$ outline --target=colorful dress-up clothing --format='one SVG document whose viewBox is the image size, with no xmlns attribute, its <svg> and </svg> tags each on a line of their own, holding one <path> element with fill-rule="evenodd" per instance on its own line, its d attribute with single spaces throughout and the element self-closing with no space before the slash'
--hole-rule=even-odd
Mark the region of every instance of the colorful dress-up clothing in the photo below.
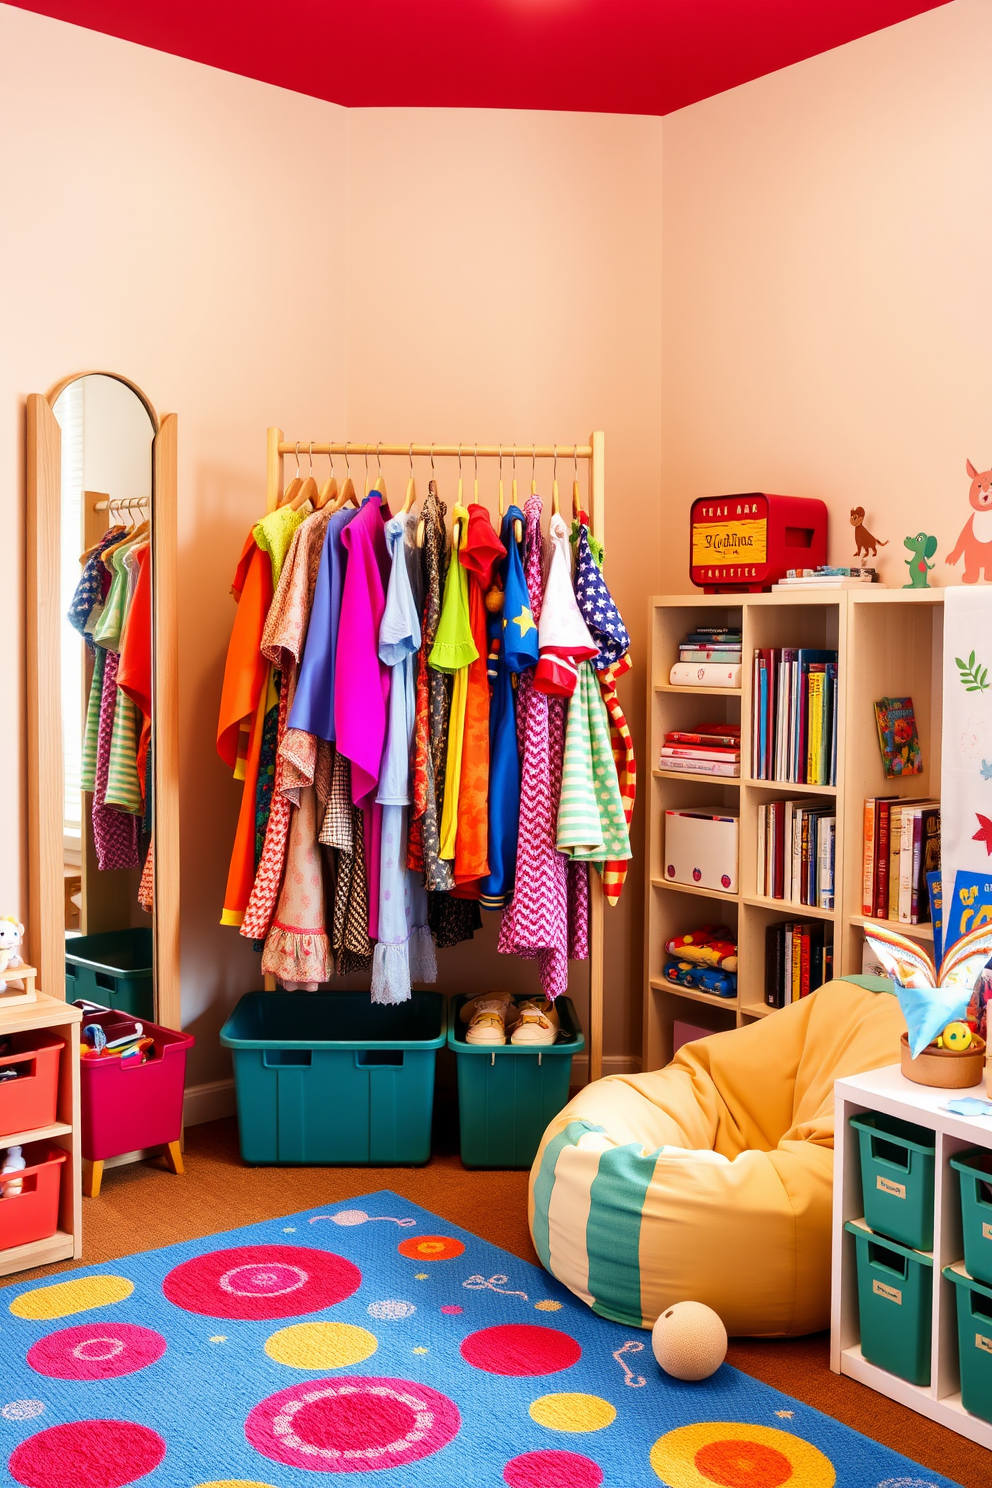
<svg viewBox="0 0 992 1488">
<path fill-rule="evenodd" d="M 477 655 L 468 666 L 456 834 L 454 895 L 480 899 L 482 880 L 488 876 L 488 804 L 490 763 L 489 730 L 490 696 L 487 665 L 486 593 L 490 586 L 497 563 L 505 556 L 505 550 L 493 527 L 486 508 L 475 502 L 468 507 L 468 530 L 459 552 L 460 565 L 468 572 L 468 604 L 470 629 Z"/>
<path fill-rule="evenodd" d="M 445 534 L 445 505 L 438 497 L 436 483 L 432 480 L 421 510 L 424 606 L 417 674 L 417 701 L 413 764 L 413 793 L 408 850 L 408 867 L 422 872 L 427 890 L 448 891 L 454 884 L 453 866 L 440 856 L 440 805 L 443 801 L 451 682 L 450 674 L 435 670 L 427 664 L 436 639 L 441 612 L 441 593 L 446 571 Z"/>
<path fill-rule="evenodd" d="M 577 860 L 597 863 L 629 859 L 631 854 L 627 824 L 611 747 L 609 719 L 596 677 L 587 661 L 579 665 L 577 688 L 568 706 L 562 786 L 557 825 L 557 847 Z"/>
<path fill-rule="evenodd" d="M 603 557 L 602 545 L 590 535 L 586 514 L 580 513 L 579 521 L 573 524 L 573 540 L 576 546 L 574 581 L 577 602 L 599 650 L 593 662 L 610 722 L 611 744 L 628 834 L 636 798 L 636 761 L 633 742 L 616 689 L 617 680 L 630 669 L 629 635 L 601 572 Z M 627 875 L 628 859 L 621 855 L 605 862 L 602 867 L 603 889 L 607 902 L 614 906 L 618 901 Z"/>
<path fill-rule="evenodd" d="M 544 996 L 554 999 L 567 989 L 569 955 L 581 954 L 586 948 L 588 878 L 585 867 L 570 875 L 567 858 L 557 850 L 556 835 L 564 744 L 564 710 L 561 700 L 536 691 L 531 674 L 522 678 L 518 692 L 518 730 L 524 741 L 516 882 L 513 899 L 503 916 L 498 945 L 499 952 L 537 960 Z M 541 621 L 541 499 L 532 495 L 525 507 L 526 534 L 525 567 L 533 619 Z"/>
<path fill-rule="evenodd" d="M 379 659 L 378 643 L 390 567 L 384 532 L 385 511 L 380 494 L 374 490 L 364 501 L 357 517 L 343 532 L 341 540 L 348 553 L 337 645 L 334 705 L 337 750 L 351 761 L 352 800 L 362 808 L 365 831 L 365 850 L 369 895 L 369 935 L 374 941 L 378 936 L 379 882 L 382 809 L 375 799 L 386 734 L 390 671 Z"/>
<path fill-rule="evenodd" d="M 384 613 L 379 631 L 379 660 L 391 670 L 388 727 L 377 796 L 382 812 L 382 827 L 380 873 L 379 934 L 373 957 L 372 1002 L 397 1003 L 410 999 L 412 981 L 436 981 L 436 958 L 427 920 L 427 895 L 419 876 L 406 867 L 406 856 L 411 777 L 410 754 L 416 713 L 415 658 L 420 645 L 420 616 L 411 579 L 410 563 L 417 520 L 413 513 L 400 513 L 386 525 L 385 537 L 392 559 Z"/>
<path fill-rule="evenodd" d="M 513 683 L 514 676 L 536 666 L 538 659 L 538 631 L 534 620 L 515 531 L 515 522 L 523 523 L 523 511 L 511 505 L 504 516 L 501 533 L 505 554 L 497 576 L 504 603 L 490 618 L 490 678 L 493 686 L 490 707 L 490 763 L 488 797 L 488 834 L 487 851 L 489 873 L 480 886 L 482 908 L 501 911 L 512 896 L 515 877 L 520 804 L 520 751 L 517 734 L 517 700 Z"/>
<path fill-rule="evenodd" d="M 570 698 L 576 690 L 577 665 L 596 656 L 597 647 L 580 612 L 571 580 L 568 529 L 560 515 L 554 514 L 550 523 L 550 560 L 540 616 L 539 632 L 540 658 L 535 675 L 535 689 L 551 696 Z"/>
<path fill-rule="evenodd" d="M 261 652 L 280 676 L 273 786 L 261 854 L 240 933 L 250 940 L 265 940 L 271 925 L 285 868 L 292 806 L 298 805 L 299 797 L 283 790 L 285 765 L 277 750 L 286 732 L 287 718 L 292 703 L 315 591 L 315 586 L 329 513 L 319 511 L 308 518 L 294 534 L 264 626 L 261 641 Z"/>
<path fill-rule="evenodd" d="M 427 660 L 434 670 L 451 674 L 453 679 L 448 726 L 444 792 L 440 833 L 440 857 L 451 862 L 455 859 L 469 667 L 481 657 L 474 641 L 469 617 L 467 569 L 458 561 L 458 551 L 467 539 L 468 510 L 456 504 L 451 515 L 457 539 L 453 543 L 445 584 L 444 597 L 436 637 Z"/>
</svg>

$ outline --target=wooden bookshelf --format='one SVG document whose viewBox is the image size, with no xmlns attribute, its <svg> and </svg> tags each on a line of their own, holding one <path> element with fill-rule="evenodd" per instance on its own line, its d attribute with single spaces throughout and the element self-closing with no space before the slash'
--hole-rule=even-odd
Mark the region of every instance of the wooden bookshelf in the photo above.
<svg viewBox="0 0 992 1488">
<path fill-rule="evenodd" d="M 862 590 L 777 592 L 754 595 L 677 595 L 652 598 L 649 611 L 648 749 L 646 933 L 643 1068 L 656 1069 L 671 1059 L 674 1022 L 683 1021 L 715 1031 L 743 1025 L 774 1010 L 765 1007 L 765 927 L 780 920 L 827 920 L 833 925 L 835 975 L 861 971 L 865 921 L 861 903 L 864 799 L 872 795 L 939 798 L 943 592 L 866 588 Z M 750 779 L 753 651 L 771 647 L 819 647 L 838 651 L 838 767 L 835 787 Z M 836 799 L 835 894 L 833 911 L 770 899 L 757 892 L 757 832 L 759 807 L 774 799 Z M 667 883 L 662 875 L 664 810 L 696 806 L 740 807 L 740 852 L 737 893 L 728 894 Z M 663 979 L 666 939 L 718 918 L 735 930 L 738 940 L 738 996 L 730 1000 L 677 987 Z M 739 627 L 743 631 L 741 689 L 671 687 L 667 680 L 685 634 L 700 623 Z M 660 770 L 660 752 L 665 731 L 689 728 L 704 719 L 741 723 L 741 779 Z M 902 781 L 884 779 L 872 703 L 885 695 L 913 697 L 925 771 Z M 930 926 L 899 926 L 902 931 L 924 942 L 933 938 Z"/>
</svg>

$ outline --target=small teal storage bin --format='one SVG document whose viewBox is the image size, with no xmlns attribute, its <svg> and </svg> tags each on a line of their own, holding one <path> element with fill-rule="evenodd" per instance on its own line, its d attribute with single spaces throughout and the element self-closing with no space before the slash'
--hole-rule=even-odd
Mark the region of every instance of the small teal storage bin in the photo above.
<svg viewBox="0 0 992 1488">
<path fill-rule="evenodd" d="M 148 927 L 133 927 L 66 939 L 66 1001 L 85 999 L 151 1022 L 154 1018 L 154 957 L 152 928 Z"/>
<path fill-rule="evenodd" d="M 943 1276 L 954 1285 L 956 1306 L 962 1404 L 967 1411 L 988 1422 L 992 1422 L 992 1290 L 952 1267 L 948 1266 L 943 1269 Z"/>
<path fill-rule="evenodd" d="M 915 1250 L 930 1251 L 933 1245 L 935 1135 L 933 1131 L 878 1112 L 867 1112 L 850 1118 L 850 1123 L 859 1133 L 864 1219 L 871 1230 Z"/>
<path fill-rule="evenodd" d="M 242 1157 L 251 1164 L 423 1165 L 430 1159 L 436 1052 L 445 1042 L 447 1027 L 445 999 L 437 992 L 415 991 L 409 1001 L 391 1007 L 373 1004 L 367 991 L 333 993 L 253 992 L 243 996 L 220 1032 L 221 1044 L 232 1050 Z"/>
<path fill-rule="evenodd" d="M 469 997 L 463 994 L 453 999 L 447 1045 L 456 1055 L 460 1133 L 460 1151 L 463 1164 L 470 1168 L 530 1168 L 548 1124 L 568 1102 L 573 1056 L 584 1048 L 584 1039 L 573 1003 L 568 997 L 559 997 L 555 1003 L 560 1025 L 559 1041 L 548 1046 L 472 1045 L 464 1041 L 468 1026 L 460 1020 L 460 1010 Z"/>
<path fill-rule="evenodd" d="M 958 1173 L 960 1190 L 964 1262 L 967 1273 L 977 1281 L 992 1286 L 992 1152 L 988 1149 L 976 1149 L 951 1158 L 951 1166 Z"/>
<path fill-rule="evenodd" d="M 858 1295 L 862 1355 L 870 1363 L 916 1385 L 928 1385 L 930 1380 L 933 1266 L 933 1258 L 875 1235 L 849 1220 L 844 1227 L 856 1240 Z"/>
</svg>

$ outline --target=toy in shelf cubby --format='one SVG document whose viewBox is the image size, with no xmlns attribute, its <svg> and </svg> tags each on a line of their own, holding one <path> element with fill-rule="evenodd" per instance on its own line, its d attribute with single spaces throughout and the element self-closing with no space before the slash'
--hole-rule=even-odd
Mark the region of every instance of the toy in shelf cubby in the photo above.
<svg viewBox="0 0 992 1488">
<path fill-rule="evenodd" d="M 808 930 L 808 985 L 831 971 L 826 949 L 833 945 L 833 976 L 863 971 L 862 834 L 865 798 L 876 795 L 931 799 L 940 776 L 941 590 L 890 590 L 867 584 L 851 589 L 784 591 L 753 595 L 663 596 L 650 605 L 649 751 L 653 768 L 649 785 L 644 1068 L 656 1068 L 671 1058 L 676 1020 L 717 1031 L 743 1025 L 775 1011 L 766 1002 L 768 944 L 778 949 L 780 932 L 772 927 L 798 924 Z M 717 814 L 718 810 L 739 823 L 739 858 L 731 889 L 671 881 L 664 849 L 666 812 Z M 708 924 L 728 926 L 738 950 L 736 997 L 668 980 L 666 943 Z M 889 782 L 882 773 L 874 703 L 884 696 L 912 696 L 925 773 Z M 724 633 L 741 635 L 741 687 L 725 688 L 672 684 L 671 673 L 689 639 Z M 662 750 L 675 734 L 701 733 L 700 722 L 741 742 L 738 777 L 671 766 Z M 794 707 L 782 712 L 784 754 L 769 753 L 768 710 L 762 756 L 755 664 L 775 653 L 787 652 Z M 909 924 L 904 933 L 929 939 L 931 926 Z M 803 936 L 799 937 L 799 986 L 803 990 Z M 777 839 L 770 857 L 768 837 L 773 823 Z"/>
</svg>

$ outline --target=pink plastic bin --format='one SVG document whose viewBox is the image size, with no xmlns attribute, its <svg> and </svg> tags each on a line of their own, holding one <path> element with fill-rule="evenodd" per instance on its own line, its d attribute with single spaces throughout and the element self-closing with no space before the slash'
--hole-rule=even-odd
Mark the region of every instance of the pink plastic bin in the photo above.
<svg viewBox="0 0 992 1488">
<path fill-rule="evenodd" d="M 186 1054 L 195 1042 L 195 1037 L 145 1022 L 144 1035 L 154 1039 L 154 1054 L 143 1065 L 122 1065 L 119 1059 L 85 1059 L 80 1060 L 82 1129 L 81 1150 L 83 1158 L 96 1162 L 127 1152 L 162 1145 L 178 1140 L 181 1136 Z"/>
</svg>

